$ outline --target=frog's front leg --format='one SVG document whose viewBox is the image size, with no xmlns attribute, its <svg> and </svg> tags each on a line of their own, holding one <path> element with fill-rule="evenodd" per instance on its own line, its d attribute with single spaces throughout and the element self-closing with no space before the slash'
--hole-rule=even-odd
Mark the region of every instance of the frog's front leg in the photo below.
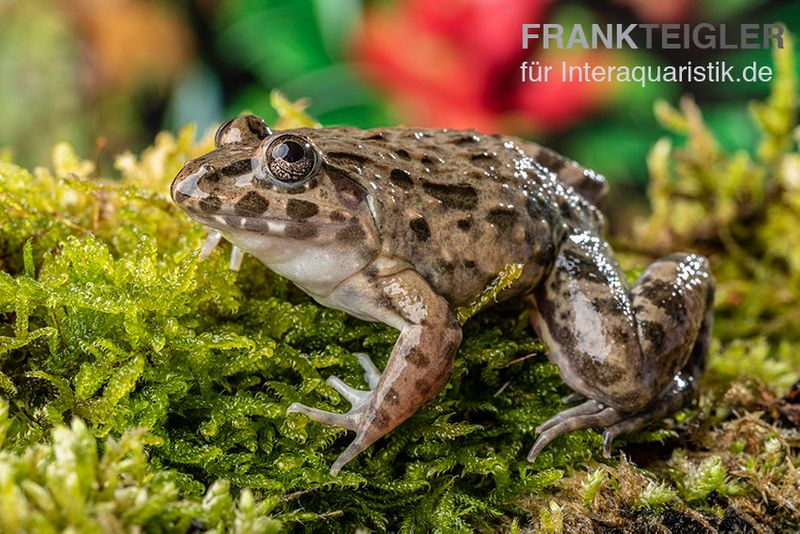
<svg viewBox="0 0 800 534">
<path fill-rule="evenodd" d="M 549 358 L 559 366 L 560 375 L 570 387 L 588 400 L 556 415 L 536 429 L 539 435 L 528 456 L 531 461 L 555 438 L 567 432 L 588 427 L 604 428 L 604 455 L 609 456 L 612 442 L 616 436 L 634 431 L 679 409 L 694 395 L 705 368 L 705 361 L 711 334 L 714 282 L 709 272 L 707 259 L 695 254 L 677 254 L 653 262 L 629 291 L 623 274 L 614 261 L 607 243 L 578 234 L 567 240 L 550 275 L 533 295 L 538 309 L 534 326 L 550 348 Z"/>
<path fill-rule="evenodd" d="M 355 439 L 331 466 L 331 473 L 335 474 L 356 455 L 411 416 L 424 404 L 435 397 L 445 386 L 452 370 L 454 357 L 462 335 L 459 324 L 447 301 L 434 292 L 423 278 L 413 270 L 407 269 L 401 272 L 385 275 L 359 273 L 339 285 L 332 294 L 318 299 L 325 304 L 340 308 L 362 318 L 386 323 L 398 329 L 400 333 L 384 371 L 380 376 L 365 354 L 359 357 L 371 391 L 363 391 L 352 388 L 333 376 L 327 381 L 352 404 L 351 410 L 344 414 L 327 412 L 296 403 L 289 407 L 288 412 L 302 413 L 321 423 L 346 428 L 356 433 Z"/>
</svg>

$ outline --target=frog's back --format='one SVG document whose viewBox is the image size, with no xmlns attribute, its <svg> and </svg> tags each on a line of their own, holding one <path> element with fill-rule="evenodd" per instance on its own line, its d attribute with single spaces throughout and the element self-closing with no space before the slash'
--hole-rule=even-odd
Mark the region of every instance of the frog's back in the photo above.
<svg viewBox="0 0 800 534">
<path fill-rule="evenodd" d="M 328 165 L 361 176 L 370 193 L 377 201 L 383 255 L 407 260 L 441 294 L 457 305 L 468 303 L 511 262 L 524 265 L 523 274 L 506 296 L 528 291 L 548 271 L 555 258 L 559 241 L 568 227 L 597 228 L 603 225 L 600 213 L 576 188 L 596 203 L 606 188 L 603 178 L 582 168 L 552 151 L 521 139 L 496 135 L 483 135 L 473 131 L 433 130 L 399 128 L 367 130 L 330 128 L 325 139 L 314 136 L 325 145 L 323 152 Z"/>
</svg>

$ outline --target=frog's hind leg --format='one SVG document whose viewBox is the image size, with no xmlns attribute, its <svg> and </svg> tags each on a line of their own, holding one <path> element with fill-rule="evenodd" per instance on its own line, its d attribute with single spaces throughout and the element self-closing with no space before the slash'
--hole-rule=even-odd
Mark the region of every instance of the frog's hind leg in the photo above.
<svg viewBox="0 0 800 534">
<path fill-rule="evenodd" d="M 570 387 L 588 400 L 582 404 L 563 411 L 542 424 L 536 431 L 540 433 L 529 455 L 530 461 L 553 440 L 566 433 L 583 428 L 595 427 L 604 429 L 604 454 L 609 455 L 614 437 L 632 432 L 681 408 L 692 398 L 704 371 L 711 331 L 714 284 L 705 258 L 692 254 L 675 255 L 653 262 L 629 291 L 622 274 L 610 258 L 606 245 L 599 246 L 579 236 L 563 247 L 555 268 L 535 294 L 538 311 L 534 325 L 538 333 L 550 346 L 549 358 L 559 366 L 560 375 Z"/>
<path fill-rule="evenodd" d="M 698 393 L 699 386 L 706 369 L 707 355 L 710 346 L 713 322 L 713 308 L 714 288 L 712 280 L 707 292 L 706 311 L 689 359 L 685 367 L 677 373 L 664 392 L 653 400 L 647 407 L 615 424 L 606 428 L 603 434 L 603 455 L 610 458 L 612 443 L 616 437 L 634 432 L 646 426 L 652 422 L 660 420 L 687 405 Z"/>
<path fill-rule="evenodd" d="M 696 394 L 701 379 L 705 371 L 706 357 L 710 344 L 713 319 L 713 298 L 714 290 L 708 292 L 706 313 L 687 365 L 676 375 L 663 393 L 641 410 L 631 415 L 620 413 L 593 400 L 589 400 L 575 407 L 560 412 L 537 427 L 535 431 L 539 436 L 529 455 L 531 462 L 547 444 L 558 436 L 578 429 L 590 427 L 605 427 L 603 434 L 603 455 L 610 458 L 613 441 L 616 437 L 634 432 L 653 422 L 658 421 L 687 405 Z M 561 400 L 567 402 L 581 399 L 581 394 L 573 393 Z"/>
<path fill-rule="evenodd" d="M 711 312 L 709 307 L 709 320 L 704 322 L 694 348 L 690 361 L 684 369 L 674 377 L 668 388 L 643 409 L 633 414 L 626 414 L 593 400 L 587 401 L 575 407 L 560 412 L 536 428 L 538 437 L 528 456 L 531 462 L 552 441 L 561 435 L 577 430 L 592 427 L 605 429 L 603 433 L 603 455 L 610 458 L 613 441 L 616 437 L 634 432 L 653 422 L 658 421 L 686 405 L 696 394 L 698 384 L 703 375 L 711 325 L 710 318 Z"/>
</svg>

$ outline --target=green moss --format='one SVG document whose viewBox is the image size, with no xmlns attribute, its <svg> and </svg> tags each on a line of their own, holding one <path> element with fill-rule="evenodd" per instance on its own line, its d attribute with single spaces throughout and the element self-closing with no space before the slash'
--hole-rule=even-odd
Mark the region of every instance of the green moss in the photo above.
<svg viewBox="0 0 800 534">
<path fill-rule="evenodd" d="M 169 183 L 184 161 L 210 149 L 209 138 L 194 144 L 192 128 L 158 136 L 154 145 L 138 156 L 124 154 L 115 161 L 120 179 L 103 179 L 65 144 L 54 148 L 52 168 L 30 171 L 0 160 L 0 393 L 9 402 L 0 404 L 0 529 L 104 530 L 142 525 L 151 530 L 185 531 L 191 523 L 222 531 L 291 528 L 466 531 L 535 525 L 547 530 L 594 525 L 591 514 L 605 513 L 613 525 L 641 526 L 679 512 L 709 523 L 740 499 L 766 497 L 777 519 L 794 518 L 788 497 L 800 495 L 790 471 L 797 458 L 782 429 L 751 416 L 734 418 L 722 392 L 744 373 L 784 389 L 794 380 L 800 337 L 791 325 L 800 314 L 800 225 L 800 156 L 790 145 L 796 107 L 795 84 L 785 56 L 778 56 L 779 74 L 773 99 L 754 109 L 765 136 L 758 156 L 723 153 L 692 102 L 684 99 L 680 112 L 661 104 L 657 112 L 667 126 L 687 134 L 688 143 L 679 149 L 662 140 L 651 153 L 653 216 L 638 226 L 637 241 L 649 247 L 628 245 L 626 259 L 634 273 L 651 257 L 680 248 L 699 248 L 711 257 L 720 286 L 709 386 L 698 407 L 675 415 L 671 428 L 646 431 L 627 439 L 632 452 L 643 441 L 691 440 L 691 452 L 678 448 L 670 461 L 643 458 L 645 472 L 624 459 L 599 466 L 600 435 L 590 430 L 561 437 L 531 464 L 524 458 L 536 425 L 561 408 L 560 397 L 567 392 L 529 327 L 529 314 L 520 303 L 500 305 L 469 318 L 452 377 L 445 391 L 397 430 L 360 455 L 336 478 L 327 470 L 349 439 L 344 432 L 284 412 L 293 401 L 343 412 L 347 404 L 324 380 L 333 373 L 355 386 L 365 386 L 354 352 L 366 351 L 384 365 L 398 333 L 387 326 L 368 324 L 315 304 L 299 290 L 248 257 L 238 273 L 227 269 L 227 245 L 199 261 L 204 232 L 167 199 Z M 515 276 L 511 265 L 464 320 Z M 299 109 L 277 100 L 284 121 L 311 120 Z"/>
<path fill-rule="evenodd" d="M 218 531 L 225 530 L 246 533 L 272 533 L 280 531 L 281 523 L 268 517 L 270 512 L 278 502 L 274 499 L 263 499 L 256 503 L 252 490 L 246 489 L 241 491 L 237 500 L 231 498 L 230 483 L 218 479 L 203 493 L 200 487 L 195 495 L 181 490 L 190 482 L 177 470 L 157 469 L 149 465 L 145 447 L 154 442 L 144 429 L 125 431 L 119 439 L 106 439 L 101 456 L 95 440 L 83 422 L 76 418 L 70 426 L 58 425 L 53 428 L 50 440 L 30 447 L 20 454 L 4 451 L 0 455 L 0 528 L 5 532 L 58 532 L 70 528 L 83 532 L 122 532 L 140 526 L 149 531 L 187 531 L 193 520 Z M 0 401 L 0 445 L 3 432 L 10 426 L 8 404 Z"/>
</svg>

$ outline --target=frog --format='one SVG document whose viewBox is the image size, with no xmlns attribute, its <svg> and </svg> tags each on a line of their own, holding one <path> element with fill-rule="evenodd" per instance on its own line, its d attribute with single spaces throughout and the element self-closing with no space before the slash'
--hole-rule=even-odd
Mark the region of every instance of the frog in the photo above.
<svg viewBox="0 0 800 534">
<path fill-rule="evenodd" d="M 171 184 L 171 197 L 180 209 L 303 290 L 321 305 L 340 310 L 360 319 L 388 325 L 400 332 L 382 373 L 367 354 L 356 353 L 369 389 L 353 387 L 334 375 L 326 380 L 350 405 L 349 411 L 338 413 L 294 402 L 286 410 L 356 434 L 330 467 L 331 475 L 434 399 L 447 384 L 463 334 L 456 310 L 473 302 L 507 265 L 519 265 L 518 277 L 494 296 L 496 303 L 517 297 L 530 306 L 531 328 L 547 345 L 547 357 L 572 392 L 562 400 L 570 405 L 536 427 L 537 436 L 527 457 L 532 462 L 557 437 L 587 427 L 603 430 L 603 455 L 610 456 L 614 439 L 661 420 L 690 403 L 697 394 L 705 370 L 713 323 L 714 280 L 708 259 L 694 251 L 671 254 L 651 262 L 631 285 L 604 236 L 605 220 L 600 208 L 608 188 L 605 177 L 548 148 L 518 137 L 464 130 L 401 127 L 364 129 L 347 126 L 272 130 L 259 116 L 243 115 L 223 123 L 216 132 L 213 150 L 186 162 Z"/>
</svg>

